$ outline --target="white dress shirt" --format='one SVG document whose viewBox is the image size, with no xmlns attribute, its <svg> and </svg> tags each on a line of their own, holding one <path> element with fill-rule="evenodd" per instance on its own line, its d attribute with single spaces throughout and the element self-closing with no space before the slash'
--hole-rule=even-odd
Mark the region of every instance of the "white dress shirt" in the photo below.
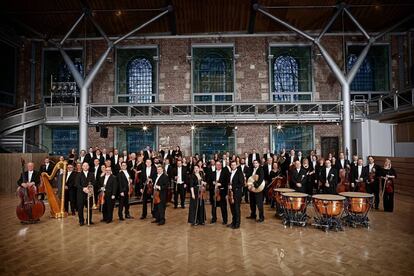
<svg viewBox="0 0 414 276">
<path fill-rule="evenodd" d="M 183 183 L 182 178 L 182 167 L 177 167 L 177 183 L 179 184 Z"/>
<path fill-rule="evenodd" d="M 28 180 L 27 178 L 28 182 L 32 182 L 31 179 L 32 181 L 33 171 L 28 171 Z"/>
<path fill-rule="evenodd" d="M 237 170 L 236 168 L 235 170 L 233 170 L 231 171 L 230 184 L 231 186 L 232 180 Z"/>
</svg>

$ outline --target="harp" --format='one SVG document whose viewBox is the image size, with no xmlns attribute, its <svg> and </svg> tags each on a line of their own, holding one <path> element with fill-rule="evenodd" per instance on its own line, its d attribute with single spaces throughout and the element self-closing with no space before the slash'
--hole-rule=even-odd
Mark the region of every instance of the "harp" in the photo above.
<svg viewBox="0 0 414 276">
<path fill-rule="evenodd" d="M 65 193 L 65 189 L 67 169 L 67 161 L 59 161 L 54 167 L 54 168 L 50 176 L 45 171 L 41 175 L 41 179 L 45 188 L 45 191 L 47 195 L 48 201 L 50 207 L 51 217 L 54 218 L 63 218 L 67 216 L 67 211 L 66 213 L 64 209 Z M 56 196 L 50 183 L 51 179 L 52 181 L 60 169 L 63 169 L 62 185 L 61 190 L 61 195 Z"/>
</svg>

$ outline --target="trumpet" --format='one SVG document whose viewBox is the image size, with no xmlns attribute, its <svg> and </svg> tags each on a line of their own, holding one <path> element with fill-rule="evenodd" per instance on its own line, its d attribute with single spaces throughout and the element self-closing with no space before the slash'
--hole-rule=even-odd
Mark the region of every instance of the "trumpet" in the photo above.
<svg viewBox="0 0 414 276">
<path fill-rule="evenodd" d="M 90 197 L 94 198 L 93 199 L 93 204 L 92 209 L 96 209 L 95 201 L 94 196 L 94 189 L 93 185 L 89 182 L 88 186 L 87 187 L 88 191 L 87 198 L 87 221 L 88 227 L 90 224 L 90 215 L 89 217 L 90 211 Z"/>
</svg>

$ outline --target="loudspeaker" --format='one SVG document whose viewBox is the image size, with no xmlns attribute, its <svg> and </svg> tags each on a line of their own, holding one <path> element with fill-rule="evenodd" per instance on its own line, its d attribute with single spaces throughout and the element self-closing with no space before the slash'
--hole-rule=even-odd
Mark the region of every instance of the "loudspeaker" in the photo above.
<svg viewBox="0 0 414 276">
<path fill-rule="evenodd" d="M 98 126 L 94 127 L 96 128 L 96 132 L 100 132 L 100 127 Z"/>
<path fill-rule="evenodd" d="M 103 138 L 107 138 L 108 136 L 108 128 L 106 127 L 101 127 L 100 132 L 100 137 Z"/>
</svg>

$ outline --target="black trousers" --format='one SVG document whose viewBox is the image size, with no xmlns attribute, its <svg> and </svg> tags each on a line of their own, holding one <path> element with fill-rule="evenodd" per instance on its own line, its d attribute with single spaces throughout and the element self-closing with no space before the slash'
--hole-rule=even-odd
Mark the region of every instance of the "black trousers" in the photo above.
<svg viewBox="0 0 414 276">
<path fill-rule="evenodd" d="M 70 203 L 70 207 L 72 212 L 76 211 L 77 209 L 76 194 L 77 192 L 75 187 L 68 189 L 68 199 Z M 66 199 L 66 196 L 65 197 Z"/>
<path fill-rule="evenodd" d="M 248 203 L 249 201 L 249 192 L 247 187 L 243 187 L 243 193 L 245 202 Z"/>
<path fill-rule="evenodd" d="M 374 200 L 375 198 L 374 205 L 377 210 L 379 208 L 380 200 L 380 185 L 378 180 L 375 180 L 373 184 L 372 185 L 372 192 L 374 195 Z"/>
<path fill-rule="evenodd" d="M 165 222 L 165 218 L 166 200 L 166 195 L 165 195 L 161 197 L 161 199 L 160 203 L 154 206 L 154 218 L 155 218 L 157 222 L 163 223 Z"/>
<path fill-rule="evenodd" d="M 129 216 L 130 215 L 129 210 L 129 198 L 127 194 L 127 192 L 125 196 L 119 196 L 119 200 L 118 215 L 120 219 L 123 218 L 123 209 L 125 209 L 125 216 Z"/>
<path fill-rule="evenodd" d="M 87 194 L 83 193 L 83 195 L 78 195 L 77 197 L 77 201 L 78 205 L 77 206 L 79 221 L 79 223 L 85 223 L 84 211 L 84 207 L 88 208 L 87 207 Z M 92 212 L 93 200 L 91 197 L 89 200 L 89 214 L 90 222 L 92 222 Z"/>
<path fill-rule="evenodd" d="M 152 196 L 147 194 L 147 189 L 146 187 L 143 191 L 142 202 L 143 209 L 142 210 L 142 217 L 146 218 L 147 214 L 147 205 L 148 201 L 150 203 L 150 207 L 152 208 Z M 151 215 L 153 212 L 153 210 L 151 208 Z"/>
<path fill-rule="evenodd" d="M 216 221 L 217 219 L 217 215 L 216 208 L 220 206 L 222 218 L 223 223 L 227 224 L 228 218 L 227 208 L 227 204 L 226 197 L 222 195 L 221 196 L 221 200 L 219 201 L 215 201 L 215 204 L 212 205 L 212 220 Z M 214 199 L 214 196 L 213 197 Z"/>
<path fill-rule="evenodd" d="M 232 222 L 231 224 L 237 227 L 241 226 L 240 225 L 241 219 L 241 212 L 240 207 L 242 199 L 242 191 L 241 189 L 239 190 L 235 190 L 233 195 L 234 199 L 234 204 L 230 204 L 230 208 L 232 215 Z"/>
<path fill-rule="evenodd" d="M 184 187 L 184 184 L 180 184 L 174 183 L 174 206 L 177 207 L 178 207 L 178 196 L 180 196 L 181 207 L 183 207 L 185 206 L 185 202 L 186 190 Z"/>
<path fill-rule="evenodd" d="M 105 195 L 104 198 L 104 203 L 102 209 L 103 220 L 106 221 L 112 221 L 113 219 L 113 215 L 114 203 L 115 203 L 113 199 L 112 199 L 110 195 Z"/>
<path fill-rule="evenodd" d="M 249 192 L 251 214 L 251 216 L 256 218 L 256 205 L 259 212 L 259 219 L 264 219 L 263 200 L 263 192 L 256 193 L 252 192 Z"/>
</svg>

